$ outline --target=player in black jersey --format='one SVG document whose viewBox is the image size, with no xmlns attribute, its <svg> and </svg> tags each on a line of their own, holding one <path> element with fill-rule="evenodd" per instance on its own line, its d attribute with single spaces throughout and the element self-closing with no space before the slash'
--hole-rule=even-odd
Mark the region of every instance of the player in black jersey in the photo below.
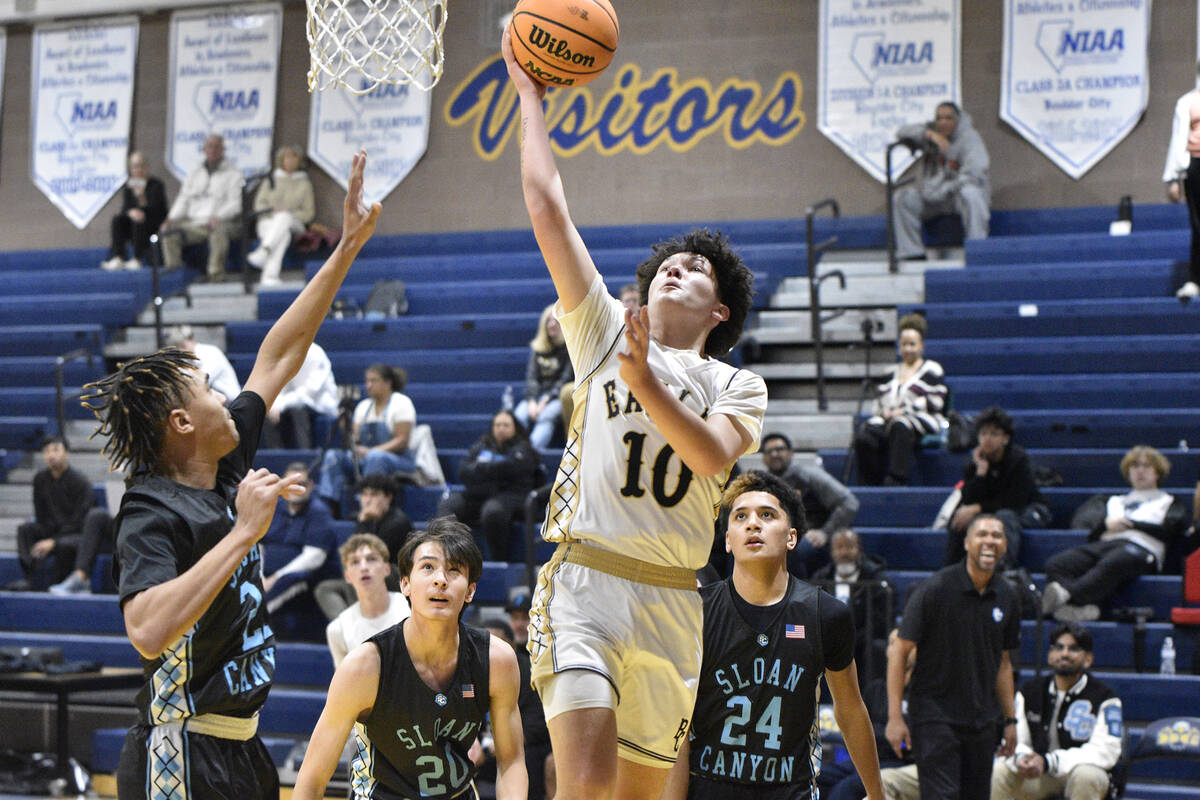
<svg viewBox="0 0 1200 800">
<path fill-rule="evenodd" d="M 817 795 L 815 778 L 821 759 L 817 715 L 821 676 L 825 675 L 833 700 L 835 717 L 870 800 L 883 800 L 873 729 L 859 691 L 854 659 L 853 617 L 849 608 L 831 596 L 789 575 L 786 558 L 806 526 L 797 493 L 772 474 L 753 470 L 736 479 L 722 498 L 729 515 L 725 548 L 734 555 L 732 576 L 701 588 L 704 607 L 704 657 L 692 725 L 670 779 L 663 800 L 807 800 Z"/>
<path fill-rule="evenodd" d="M 407 620 L 378 634 L 353 650 L 336 670 L 325 706 L 311 738 L 293 793 L 294 800 L 321 800 L 352 728 L 357 751 L 351 765 L 351 800 L 441 800 L 448 798 L 479 800 L 472 781 L 477 768 L 467 754 L 489 713 L 497 763 L 497 800 L 524 800 L 528 790 L 518 706 L 519 672 L 515 653 L 505 641 L 460 622 L 463 605 L 471 600 L 482 572 L 482 557 L 466 526 L 449 516 L 431 520 L 426 531 L 412 534 L 398 557 L 402 591 L 409 599 L 413 613 Z"/>
<path fill-rule="evenodd" d="M 103 423 L 99 432 L 109 437 L 104 449 L 116 471 L 129 467 L 130 481 L 116 519 L 116 558 L 121 606 L 128 638 L 142 657 L 147 682 L 136 699 L 140 718 L 127 735 L 118 770 L 118 793 L 122 799 L 195 800 L 278 797 L 278 774 L 257 733 L 257 717 L 274 677 L 275 647 L 263 600 L 258 542 L 269 526 L 279 497 L 297 481 L 252 468 L 265 412 L 299 368 L 355 256 L 374 230 L 380 206 L 365 207 L 362 198 L 365 152 L 354 157 L 344 208 L 343 237 L 327 261 L 265 336 L 243 392 L 226 407 L 226 398 L 212 388 L 193 355 L 172 347 L 122 365 L 117 372 L 89 386 L 85 402 Z"/>
</svg>

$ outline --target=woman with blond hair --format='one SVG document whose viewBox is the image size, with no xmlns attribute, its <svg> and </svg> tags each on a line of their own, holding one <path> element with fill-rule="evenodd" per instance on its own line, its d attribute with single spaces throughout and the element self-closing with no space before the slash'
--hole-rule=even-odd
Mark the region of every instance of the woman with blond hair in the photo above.
<svg viewBox="0 0 1200 800">
<path fill-rule="evenodd" d="M 1132 489 L 1129 493 L 1107 497 L 1102 518 L 1092 527 L 1087 544 L 1057 553 L 1046 561 L 1047 586 L 1043 596 L 1043 612 L 1062 622 L 1093 621 L 1100 617 L 1099 604 L 1121 588 L 1141 575 L 1161 570 L 1167 550 L 1186 527 L 1189 515 L 1185 502 L 1158 487 L 1170 472 L 1170 462 L 1157 450 L 1144 444 L 1130 449 L 1120 461 L 1120 472 Z"/>
<path fill-rule="evenodd" d="M 284 256 L 293 236 L 303 233 L 316 214 L 313 188 L 307 172 L 302 169 L 303 153 L 299 146 L 285 145 L 276 150 L 273 173 L 260 184 L 255 197 L 254 211 L 261 214 L 257 222 L 258 247 L 246 256 L 251 265 L 262 269 L 261 286 L 277 286 Z"/>
<path fill-rule="evenodd" d="M 561 328 L 554 314 L 554 303 L 544 309 L 540 317 L 536 336 L 530 343 L 531 354 L 527 365 L 524 397 L 514 410 L 514 416 L 529 433 L 530 442 L 541 451 L 549 446 L 561 413 L 560 391 L 566 383 L 573 381 L 573 370 Z"/>
</svg>

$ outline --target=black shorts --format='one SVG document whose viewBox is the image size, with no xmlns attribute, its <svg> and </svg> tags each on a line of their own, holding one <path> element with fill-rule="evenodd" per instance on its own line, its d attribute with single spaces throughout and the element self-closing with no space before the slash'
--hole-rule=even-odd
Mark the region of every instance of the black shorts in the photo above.
<svg viewBox="0 0 1200 800">
<path fill-rule="evenodd" d="M 693 772 L 689 777 L 687 799 L 692 800 L 809 800 L 814 794 L 809 784 L 794 783 L 783 785 L 776 784 L 756 785 L 704 778 Z"/>
<path fill-rule="evenodd" d="M 278 800 L 280 788 L 277 770 L 264 744 L 257 736 L 247 741 L 228 740 L 194 733 L 183 733 L 182 751 L 165 743 L 153 759 L 149 759 L 150 726 L 138 725 L 130 729 L 124 743 L 117 772 L 118 796 L 121 800 L 246 800 Z"/>
</svg>

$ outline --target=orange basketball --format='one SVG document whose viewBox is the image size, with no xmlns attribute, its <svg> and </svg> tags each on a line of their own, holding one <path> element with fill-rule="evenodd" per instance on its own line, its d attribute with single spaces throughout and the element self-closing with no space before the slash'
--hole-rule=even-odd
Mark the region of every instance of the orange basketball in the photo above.
<svg viewBox="0 0 1200 800">
<path fill-rule="evenodd" d="M 616 15 L 608 0 L 519 0 L 513 12 L 510 24 L 511 42 L 517 61 L 536 80 L 549 86 L 570 87 L 582 85 L 594 79 L 609 65 L 617 48 L 619 27 Z"/>
</svg>

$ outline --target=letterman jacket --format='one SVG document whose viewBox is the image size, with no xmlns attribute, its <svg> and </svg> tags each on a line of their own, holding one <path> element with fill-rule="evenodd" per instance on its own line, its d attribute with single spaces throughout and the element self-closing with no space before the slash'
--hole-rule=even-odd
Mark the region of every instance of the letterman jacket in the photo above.
<svg viewBox="0 0 1200 800">
<path fill-rule="evenodd" d="M 1016 758 L 1023 754 L 1034 752 L 1045 757 L 1047 774 L 1065 779 L 1076 766 L 1088 764 L 1110 771 L 1119 760 L 1124 732 L 1121 701 L 1109 687 L 1093 676 L 1083 673 L 1075 684 L 1067 690 L 1056 719 L 1049 719 L 1054 712 L 1057 695 L 1053 674 L 1025 682 L 1015 699 L 1018 744 L 1014 756 L 1004 762 L 1013 772 Z M 1057 726 L 1059 748 L 1049 752 L 1049 732 L 1051 723 Z"/>
</svg>

